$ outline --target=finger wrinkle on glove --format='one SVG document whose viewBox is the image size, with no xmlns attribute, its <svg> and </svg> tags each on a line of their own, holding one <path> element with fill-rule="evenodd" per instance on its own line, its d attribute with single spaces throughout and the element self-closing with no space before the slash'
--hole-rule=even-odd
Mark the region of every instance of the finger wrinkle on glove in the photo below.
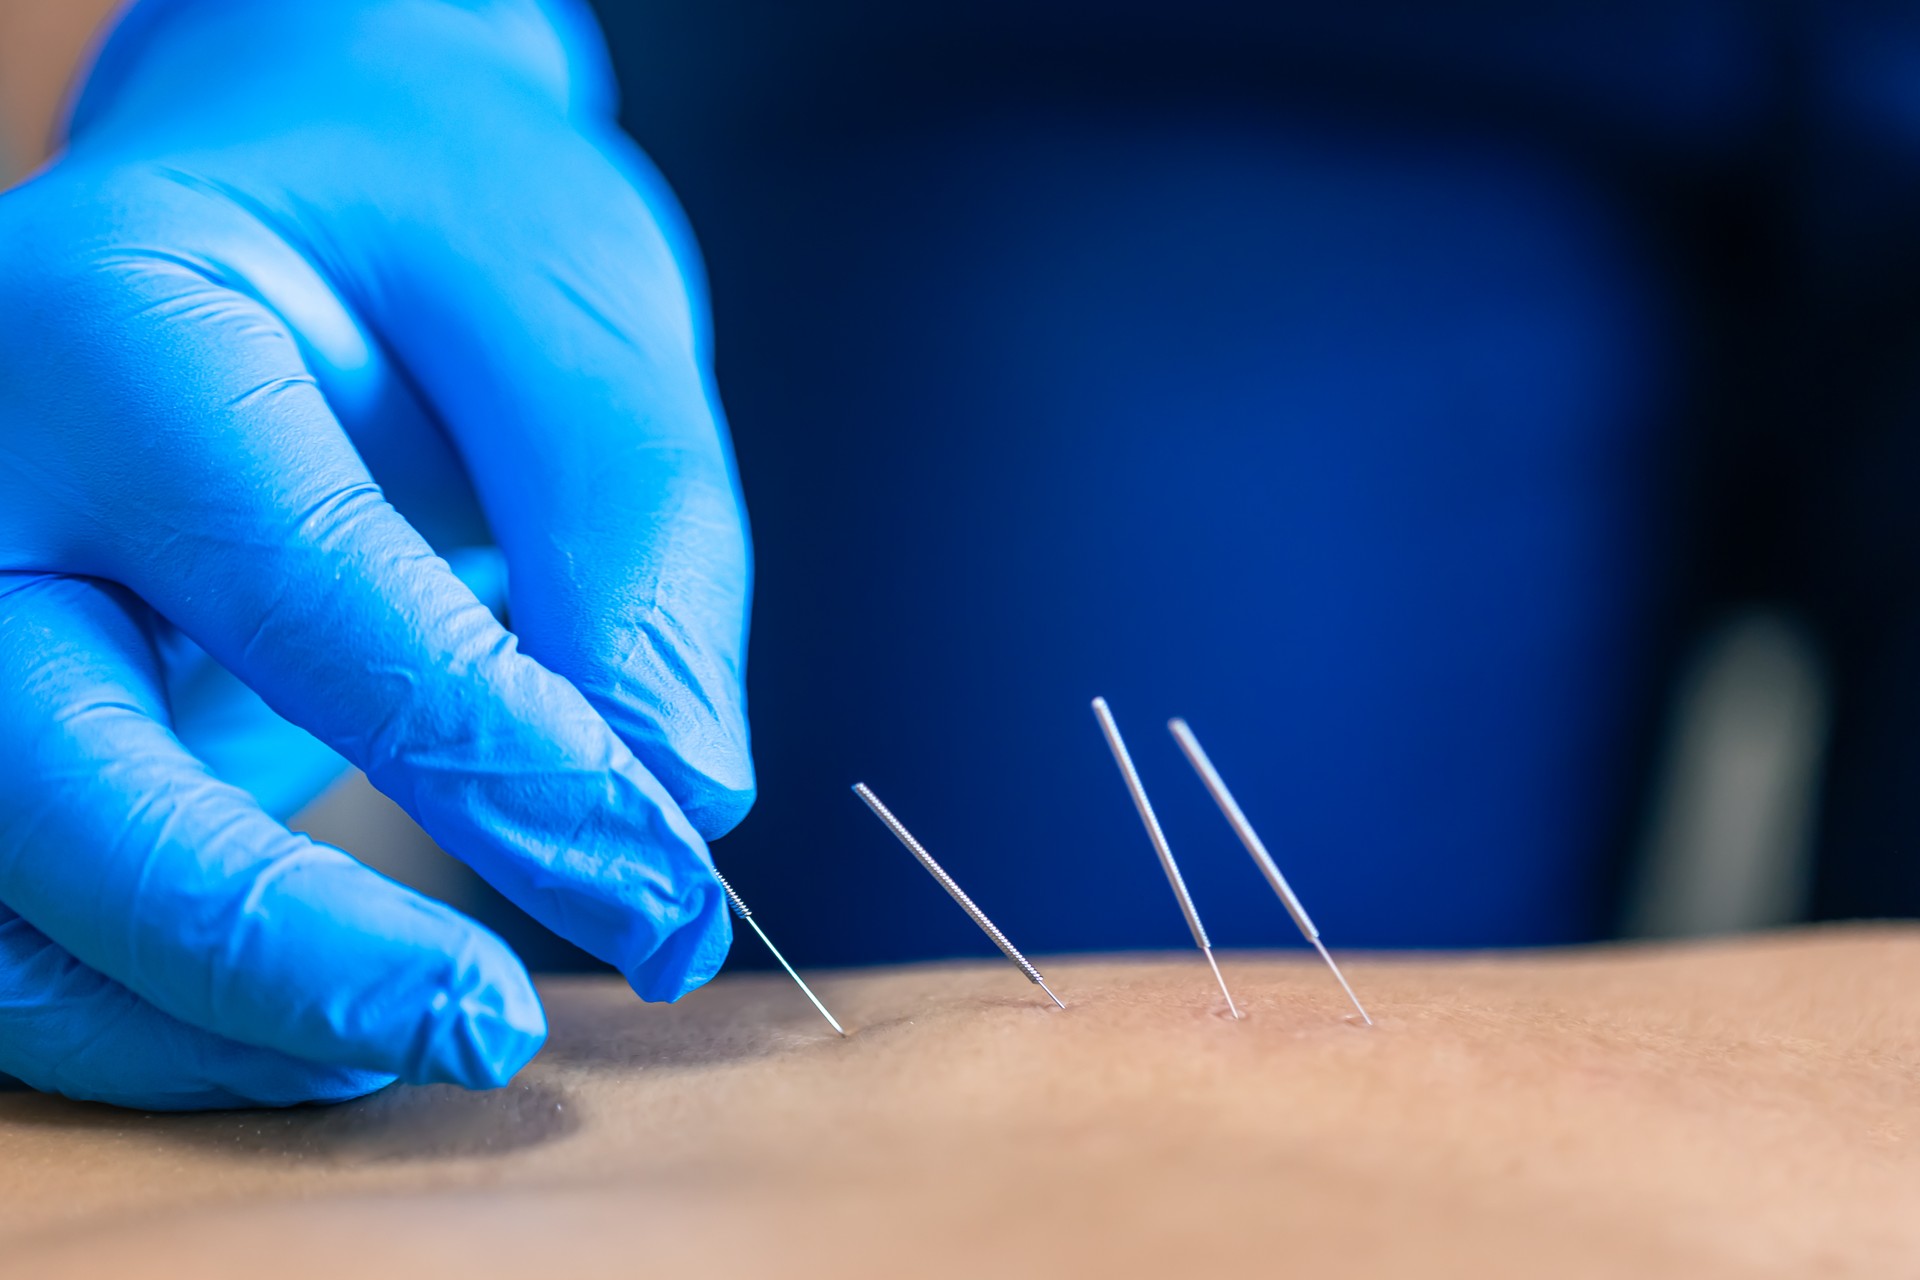
<svg viewBox="0 0 1920 1280">
<path fill-rule="evenodd" d="M 477 942 L 485 935 L 476 928 L 464 933 L 453 950 L 415 948 L 394 954 L 395 967 L 380 976 L 378 986 L 333 985 L 315 989 L 318 997 L 309 1007 L 290 1006 L 286 1011 L 288 1025 L 313 1016 L 342 1044 L 372 1044 L 396 1030 L 410 1030 L 408 1046 L 390 1063 L 404 1079 L 417 1083 L 448 1082 L 483 1088 L 503 1083 L 544 1041 L 545 1024 L 536 999 L 524 984 L 496 983 Z M 276 905 L 303 901 L 309 887 L 296 882 L 303 876 L 326 880 L 355 869 L 341 852 L 311 841 L 257 868 L 231 910 L 219 912 L 208 944 L 224 946 L 222 962 L 212 967 L 217 981 L 270 970 L 278 943 Z M 387 910 L 410 912 L 422 932 L 433 929 L 438 911 L 423 900 L 400 898 Z M 395 919 L 389 923 L 398 933 L 410 932 Z M 215 997 L 224 1008 L 225 992 L 216 988 Z"/>
<path fill-rule="evenodd" d="M 667 612 L 655 609 L 626 630 L 628 642 L 617 659 L 590 667 L 591 676 L 581 681 L 582 690 L 641 755 L 703 836 L 715 839 L 739 823 L 754 802 L 755 788 L 744 712 L 736 702 L 715 699 L 713 691 L 730 692 L 738 687 L 738 678 L 725 661 L 699 648 Z"/>
<path fill-rule="evenodd" d="M 343 564 L 368 559 L 360 526 L 370 507 L 383 513 L 390 509 L 377 485 L 368 479 L 358 479 L 326 490 L 277 518 L 278 529 L 259 532 L 243 526 L 240 541 L 261 547 L 271 555 L 324 559 L 336 558 Z M 273 578 L 269 593 L 249 603 L 251 617 L 236 660 L 243 666 L 257 660 L 261 644 L 275 645 L 314 626 L 314 604 L 301 593 L 308 580 L 304 574 L 284 573 Z M 282 387 L 312 388 L 311 379 L 276 379 Z M 336 568 L 334 578 L 344 577 L 344 568 Z"/>
<path fill-rule="evenodd" d="M 713 672 L 697 670 L 692 654 L 706 656 L 693 638 L 665 611 L 654 608 L 643 617 L 634 619 L 629 629 L 630 644 L 616 665 L 623 670 L 643 659 L 648 667 L 649 692 L 662 688 L 674 691 L 676 701 L 690 701 L 715 721 L 721 720 L 722 710 L 709 695 L 708 688 Z M 658 714 L 670 715 L 669 709 L 655 698 Z"/>
<path fill-rule="evenodd" d="M 9 963 L 0 966 L 0 1011 L 17 1012 L 38 1012 L 47 984 L 23 980 L 31 967 L 47 961 L 51 952 L 65 959 L 65 955 L 56 944 L 19 915 L 0 904 L 0 953 L 8 957 Z M 19 1036 L 0 1041 L 1 1047 Z"/>
<path fill-rule="evenodd" d="M 49 724 L 75 735 L 98 731 L 104 736 L 112 731 L 110 726 L 129 718 L 150 719 L 157 708 L 151 703 L 144 705 L 125 698 L 106 697 L 87 697 L 55 709 L 49 719 Z M 27 683 L 34 683 L 36 675 L 48 680 L 54 678 L 51 669 L 37 673 L 28 673 Z M 104 725 L 94 722 L 105 721 Z"/>
<path fill-rule="evenodd" d="M 659 329 L 657 325 L 640 325 L 633 317 L 624 321 L 613 316 L 604 304 L 589 296 L 585 288 L 575 283 L 572 272 L 551 266 L 544 275 L 552 288 L 614 340 L 616 344 L 629 350 L 642 359 L 652 359 L 656 354 L 639 334 L 642 328 Z M 689 333 L 686 355 L 691 356 L 691 337 Z"/>
<path fill-rule="evenodd" d="M 372 560 L 371 549 L 382 553 L 396 551 L 414 561 L 439 559 L 424 549 L 424 543 L 409 555 L 401 548 L 392 545 L 398 538 L 384 538 L 366 528 L 375 519 L 383 519 L 392 511 L 378 485 L 369 477 L 355 477 L 291 506 L 282 517 L 289 549 L 300 554 L 330 556 L 363 561 Z M 274 381 L 280 385 L 317 389 L 312 379 L 284 377 Z"/>
<path fill-rule="evenodd" d="M 518 651 L 517 641 L 475 600 L 468 621 L 483 649 L 479 657 L 461 657 L 462 645 L 440 656 L 431 677 L 436 688 L 430 689 L 411 667 L 380 665 L 366 673 L 380 686 L 380 717 L 365 729 L 341 740 L 341 750 L 365 770 L 383 792 L 398 799 L 414 795 L 410 810 L 424 803 L 419 797 L 438 790 L 436 780 L 458 785 L 540 788 L 543 771 L 594 779 L 618 766 L 618 742 L 582 698 L 570 706 L 561 679 Z M 550 765 L 529 757 L 529 747 L 559 758 Z M 540 734 L 537 742 L 516 742 Z M 544 734 L 532 727 L 544 723 Z"/>
<path fill-rule="evenodd" d="M 723 903 L 699 838 L 664 794 L 655 797 L 639 784 L 613 774 L 620 788 L 607 802 L 585 801 L 558 843 L 552 835 L 531 830 L 511 812 L 481 811 L 474 816 L 499 833 L 510 857 L 481 868 L 537 917 L 625 974 L 648 999 L 673 999 L 705 978 L 674 969 L 681 948 L 709 940 L 722 954 L 731 933 Z"/>
<path fill-rule="evenodd" d="M 475 812 L 475 818 L 499 831 L 516 855 L 529 889 L 562 893 L 570 900 L 592 890 L 652 915 L 680 907 L 687 885 L 704 890 L 706 862 L 695 853 L 698 835 L 677 828 L 651 798 L 630 787 L 628 796 L 610 795 L 603 805 L 590 799 L 574 801 L 575 817 L 563 832 L 529 825 L 525 812 L 493 806 Z"/>
<path fill-rule="evenodd" d="M 279 375 L 230 396 L 222 407 L 229 412 L 251 412 L 261 404 L 293 389 L 317 394 L 319 390 L 318 382 L 310 373 Z M 338 499 L 337 494 L 321 500 L 322 503 Z M 364 487 L 373 488 L 370 482 Z"/>
<path fill-rule="evenodd" d="M 405 1054 L 402 1077 L 414 1083 L 456 1083 L 471 1088 L 502 1087 L 528 1062 L 546 1040 L 547 1028 L 544 1013 L 528 988 L 525 998 L 516 1000 L 482 978 L 480 967 L 472 957 L 462 956 L 451 964 L 457 976 L 437 986 L 428 1015 L 417 1021 L 415 1034 Z"/>
<path fill-rule="evenodd" d="M 77 1099 L 154 1110 L 175 1110 L 338 1101 L 367 1094 L 392 1082 L 393 1075 L 312 1063 L 244 1045 L 182 1023 L 143 1001 L 128 988 L 83 965 L 23 919 L 0 906 L 0 1068 L 38 1089 Z"/>
<path fill-rule="evenodd" d="M 730 657 L 715 653 L 700 643 L 670 610 L 655 604 L 638 613 L 622 630 L 624 643 L 616 656 L 592 663 L 598 678 L 587 681 L 624 710 L 637 712 L 636 699 L 646 697 L 652 718 L 671 719 L 690 728 L 701 721 L 684 715 L 680 709 L 689 703 L 701 709 L 710 725 L 722 731 L 724 741 L 744 756 L 746 746 L 739 740 L 744 729 L 737 698 L 730 696 L 739 690 L 739 671 Z M 714 696 L 718 690 L 725 701 Z"/>
</svg>

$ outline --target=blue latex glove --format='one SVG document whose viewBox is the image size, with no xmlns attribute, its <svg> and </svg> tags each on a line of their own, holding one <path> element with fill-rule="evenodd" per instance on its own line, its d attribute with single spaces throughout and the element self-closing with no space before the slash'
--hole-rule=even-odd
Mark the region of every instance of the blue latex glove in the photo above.
<svg viewBox="0 0 1920 1280">
<path fill-rule="evenodd" d="M 742 507 L 713 385 L 692 245 L 663 183 L 613 124 L 609 71 L 584 12 L 533 0 L 144 0 L 123 17 L 76 105 L 65 156 L 0 202 L 0 853 L 0 1071 L 71 1096 L 160 1109 L 340 1098 L 401 1079 L 499 1085 L 541 1045 L 545 1020 L 522 965 L 489 931 L 280 825 L 338 753 L 531 915 L 621 970 L 643 998 L 673 1000 L 715 973 L 732 937 L 703 841 L 732 827 L 753 799 L 742 690 L 749 570 Z M 511 634 L 436 551 L 496 542 L 507 564 Z"/>
</svg>

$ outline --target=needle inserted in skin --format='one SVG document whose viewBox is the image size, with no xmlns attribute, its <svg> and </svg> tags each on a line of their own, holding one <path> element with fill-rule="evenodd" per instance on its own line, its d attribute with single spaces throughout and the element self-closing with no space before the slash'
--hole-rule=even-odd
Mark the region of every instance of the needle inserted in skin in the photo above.
<svg viewBox="0 0 1920 1280">
<path fill-rule="evenodd" d="M 902 844 L 926 869 L 966 913 L 1032 983 L 1039 986 L 1060 1009 L 1067 1007 L 1049 988 L 1038 971 L 974 903 L 904 826 L 864 783 L 856 783 L 853 790 Z"/>
<path fill-rule="evenodd" d="M 1316 948 L 1368 1026 L 1374 1024 L 1320 938 L 1319 932 L 1189 727 L 1183 719 L 1175 718 L 1167 726 L 1228 822 L 1259 867 L 1305 938 Z"/>
<path fill-rule="evenodd" d="M 1228 990 L 1213 954 L 1211 945 L 1185 883 L 1105 699 L 1097 696 L 1092 702 L 1092 708 L 1140 817 L 1188 924 L 1196 945 L 1201 950 L 1214 974 L 1233 1017 L 1237 1019 L 1241 1016 Z"/>
<path fill-rule="evenodd" d="M 738 918 L 750 925 L 773 956 L 837 1033 L 844 1037 L 848 1034 L 786 959 L 753 917 L 751 911 L 726 879 L 716 870 L 713 875 L 725 892 L 732 910 Z"/>
</svg>

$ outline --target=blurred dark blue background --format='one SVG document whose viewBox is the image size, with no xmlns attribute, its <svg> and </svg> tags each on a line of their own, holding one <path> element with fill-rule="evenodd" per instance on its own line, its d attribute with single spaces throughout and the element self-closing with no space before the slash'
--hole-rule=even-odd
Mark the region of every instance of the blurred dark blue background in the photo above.
<svg viewBox="0 0 1920 1280">
<path fill-rule="evenodd" d="M 607 1 L 599 5 L 626 95 L 625 120 L 683 197 L 710 264 L 722 388 L 735 431 L 759 557 L 750 682 L 761 804 L 715 855 L 803 964 L 985 953 L 988 945 L 847 791 L 865 779 L 1027 950 L 1185 946 L 1183 925 L 1086 707 L 1096 692 L 1112 701 L 1216 943 L 1289 945 L 1292 929 L 1167 738 L 1168 715 L 1188 717 L 1334 945 L 1497 945 L 1594 939 L 1612 929 L 1674 657 L 1703 620 L 1743 598 L 1783 599 L 1815 623 L 1832 670 L 1836 704 L 1813 912 L 1903 914 L 1920 908 L 1915 849 L 1915 462 L 1920 25 L 1900 6 L 1709 2 L 1245 4 Z"/>
</svg>

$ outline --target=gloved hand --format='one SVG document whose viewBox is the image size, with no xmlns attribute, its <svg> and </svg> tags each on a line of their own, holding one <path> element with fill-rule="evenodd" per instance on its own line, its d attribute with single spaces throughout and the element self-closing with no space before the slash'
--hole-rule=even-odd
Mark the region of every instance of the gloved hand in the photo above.
<svg viewBox="0 0 1920 1280">
<path fill-rule="evenodd" d="M 610 78 L 589 19 L 565 0 L 142 0 L 120 21 L 76 103 L 65 156 L 0 202 L 0 846 L 0 1071 L 71 1096 L 158 1109 L 339 1099 L 400 1079 L 502 1084 L 542 1043 L 544 1016 L 518 959 L 488 931 L 279 823 L 327 775 L 325 743 L 531 915 L 620 969 L 643 998 L 673 1000 L 716 972 L 732 936 L 704 844 L 740 819 L 753 798 L 742 691 L 749 571 L 743 511 L 714 388 L 692 242 L 662 181 L 612 123 Z M 491 541 L 505 555 L 511 634 L 436 552 Z"/>
</svg>

